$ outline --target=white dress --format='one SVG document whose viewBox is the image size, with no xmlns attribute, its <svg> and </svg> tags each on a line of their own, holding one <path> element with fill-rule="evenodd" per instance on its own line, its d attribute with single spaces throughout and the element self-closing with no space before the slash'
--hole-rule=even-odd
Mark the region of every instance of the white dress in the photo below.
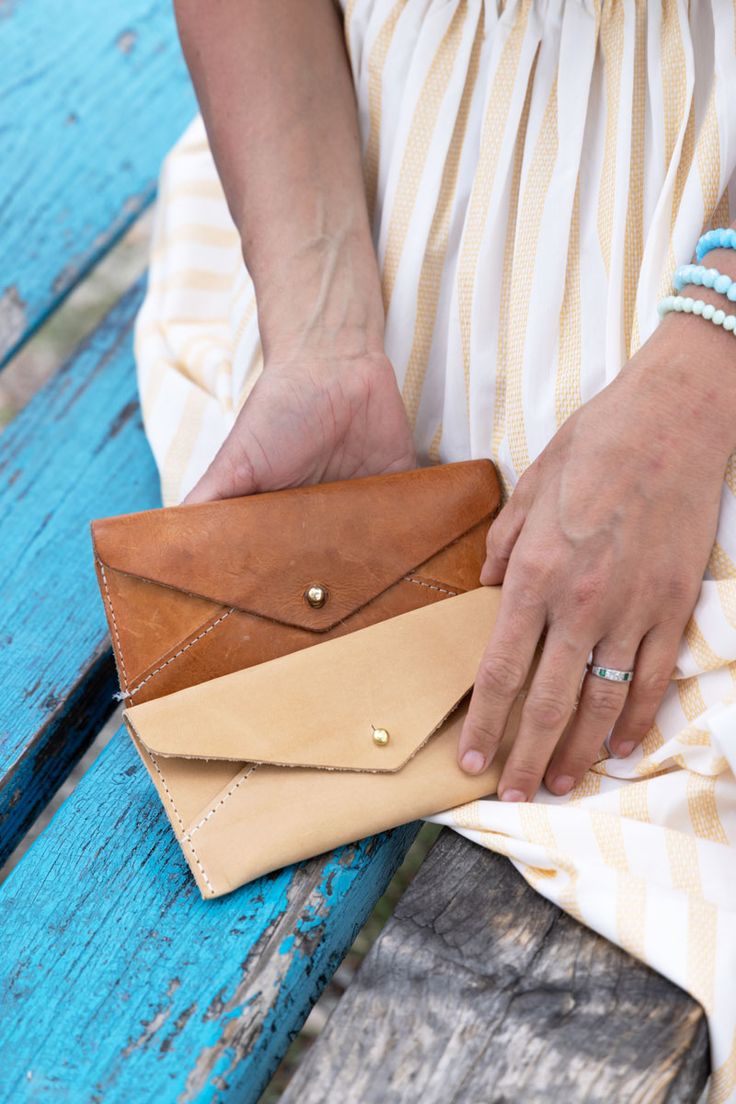
<svg viewBox="0 0 736 1104">
<path fill-rule="evenodd" d="M 571 412 L 605 386 L 657 324 L 656 303 L 668 288 L 674 265 L 688 261 L 703 227 L 730 224 L 736 204 L 736 25 L 734 0 L 506 0 L 347 0 L 345 22 L 363 139 L 366 184 L 387 309 L 386 340 L 423 463 L 492 456 L 508 492 Z M 569 797 L 554 798 L 544 790 L 528 805 L 483 800 L 432 818 L 507 856 L 539 892 L 678 983 L 702 1003 L 709 1018 L 713 1064 L 711 1102 L 736 1100 L 736 468 L 733 457 L 724 480 L 718 532 L 694 614 L 683 636 L 675 676 L 644 745 L 628 759 L 597 763 Z M 164 163 L 155 226 L 149 289 L 137 324 L 136 351 L 145 427 L 161 473 L 164 504 L 176 504 L 200 477 L 230 429 L 262 366 L 254 297 L 200 119 L 196 119 Z"/>
</svg>

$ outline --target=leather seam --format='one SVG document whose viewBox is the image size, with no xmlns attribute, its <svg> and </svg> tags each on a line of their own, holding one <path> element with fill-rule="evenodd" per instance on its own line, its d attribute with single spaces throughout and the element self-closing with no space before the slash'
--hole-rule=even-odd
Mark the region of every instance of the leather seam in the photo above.
<svg viewBox="0 0 736 1104">
<path fill-rule="evenodd" d="M 155 756 L 149 749 L 145 749 L 158 774 L 173 810 L 180 825 L 183 833 L 181 838 L 182 842 L 187 841 L 195 861 L 211 894 L 215 897 L 215 891 L 213 886 L 202 863 L 191 839 L 191 835 L 187 833 L 186 828 L 164 776 L 159 766 Z"/>
<path fill-rule="evenodd" d="M 168 658 L 165 662 L 151 672 L 136 686 L 131 690 L 126 692 L 125 697 L 132 698 L 138 693 L 143 686 L 185 652 L 215 628 L 219 624 L 235 611 L 235 607 L 232 607 L 212 622 L 212 623 L 172 656 Z"/>
<path fill-rule="evenodd" d="M 186 837 L 191 844 L 191 836 L 201 828 L 218 810 L 238 787 L 250 777 L 260 764 L 256 763 L 251 763 L 247 770 L 202 819 L 187 832 Z"/>
<path fill-rule="evenodd" d="M 113 605 L 108 585 L 104 564 L 98 559 L 98 564 L 100 568 L 104 586 L 107 604 L 109 609 L 115 637 L 117 644 L 117 653 L 120 659 L 120 663 L 124 686 L 123 688 L 126 695 L 127 695 L 128 678 L 124 659 L 123 652 Z"/>
<path fill-rule="evenodd" d="M 458 596 L 459 592 L 447 589 L 424 581 L 418 578 L 411 576 L 405 576 L 401 580 L 408 582 L 434 590 L 450 596 Z"/>
</svg>

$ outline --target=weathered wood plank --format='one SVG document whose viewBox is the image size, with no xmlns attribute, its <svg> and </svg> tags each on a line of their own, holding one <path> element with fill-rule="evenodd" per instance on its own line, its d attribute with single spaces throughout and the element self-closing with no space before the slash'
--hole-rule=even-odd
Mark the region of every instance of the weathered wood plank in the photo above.
<svg viewBox="0 0 736 1104">
<path fill-rule="evenodd" d="M 0 365 L 121 234 L 152 198 L 161 158 L 197 110 L 174 26 L 172 3 L 159 0 L 109 0 L 97 4 L 76 0 L 51 5 L 18 0 L 0 6 L 0 133 L 2 137 L 2 171 L 0 175 Z"/>
<path fill-rule="evenodd" d="M 338 851 L 332 856 L 285 869 L 213 902 L 201 900 L 148 775 L 125 732 L 120 730 L 0 890 L 0 924 L 3 934 L 0 968 L 0 1099 L 18 1102 L 72 1101 L 76 1104 L 159 1104 L 163 1101 L 255 1104 L 285 1049 L 403 857 L 419 825 L 412 825 Z"/>
<path fill-rule="evenodd" d="M 319 1037 L 302 1062 L 282 1099 L 283 1104 L 415 1104 L 450 1104 L 565 1101 L 570 1102 L 694 1104 L 709 1072 L 707 1032 L 703 1010 L 683 991 L 576 922 L 530 889 L 508 861 L 445 829 Z"/>
<path fill-rule="evenodd" d="M 115 684 L 102 605 L 93 571 L 89 519 L 154 506 L 160 503 L 158 476 L 140 422 L 132 350 L 132 327 L 143 289 L 139 284 L 120 303 L 80 351 L 33 400 L 0 437 L 0 780 L 0 861 L 4 859 L 71 768 L 112 709 Z"/>
</svg>

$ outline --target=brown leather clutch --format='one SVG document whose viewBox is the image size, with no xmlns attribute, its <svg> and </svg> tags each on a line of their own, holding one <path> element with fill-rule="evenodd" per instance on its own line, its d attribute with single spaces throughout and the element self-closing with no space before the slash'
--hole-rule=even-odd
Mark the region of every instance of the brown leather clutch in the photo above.
<svg viewBox="0 0 736 1104">
<path fill-rule="evenodd" d="M 479 588 L 487 528 L 499 505 L 500 491 L 493 463 L 483 460 L 98 520 L 92 523 L 96 567 L 114 649 L 128 729 L 156 787 L 203 897 L 219 896 L 268 871 L 492 791 L 499 775 L 494 767 L 478 778 L 467 777 L 455 764 L 455 746 L 463 711 L 455 708 L 467 694 L 498 605 L 498 588 Z"/>
</svg>

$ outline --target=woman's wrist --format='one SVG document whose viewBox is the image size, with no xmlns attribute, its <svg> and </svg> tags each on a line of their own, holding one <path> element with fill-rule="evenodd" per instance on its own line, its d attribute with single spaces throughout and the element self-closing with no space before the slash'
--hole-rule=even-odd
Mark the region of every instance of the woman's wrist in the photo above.
<svg viewBox="0 0 736 1104">
<path fill-rule="evenodd" d="M 700 317 L 672 312 L 664 318 L 652 336 L 623 369 L 622 378 L 629 378 L 640 401 L 648 406 L 662 423 L 675 430 L 681 447 L 696 448 L 709 454 L 717 465 L 723 465 L 736 447 L 736 337 Z M 693 295 L 693 289 L 684 289 L 683 295 Z M 708 289 L 696 289 L 706 293 L 699 297 L 706 299 Z"/>
<path fill-rule="evenodd" d="M 260 333 L 266 361 L 295 356 L 331 355 L 346 359 L 382 352 L 385 320 L 378 267 L 366 218 L 364 227 L 351 215 L 332 219 L 328 226 L 322 218 L 313 218 L 309 233 L 287 233 L 266 258 L 254 257 L 258 252 L 244 241 L 244 254 L 255 285 Z"/>
</svg>

